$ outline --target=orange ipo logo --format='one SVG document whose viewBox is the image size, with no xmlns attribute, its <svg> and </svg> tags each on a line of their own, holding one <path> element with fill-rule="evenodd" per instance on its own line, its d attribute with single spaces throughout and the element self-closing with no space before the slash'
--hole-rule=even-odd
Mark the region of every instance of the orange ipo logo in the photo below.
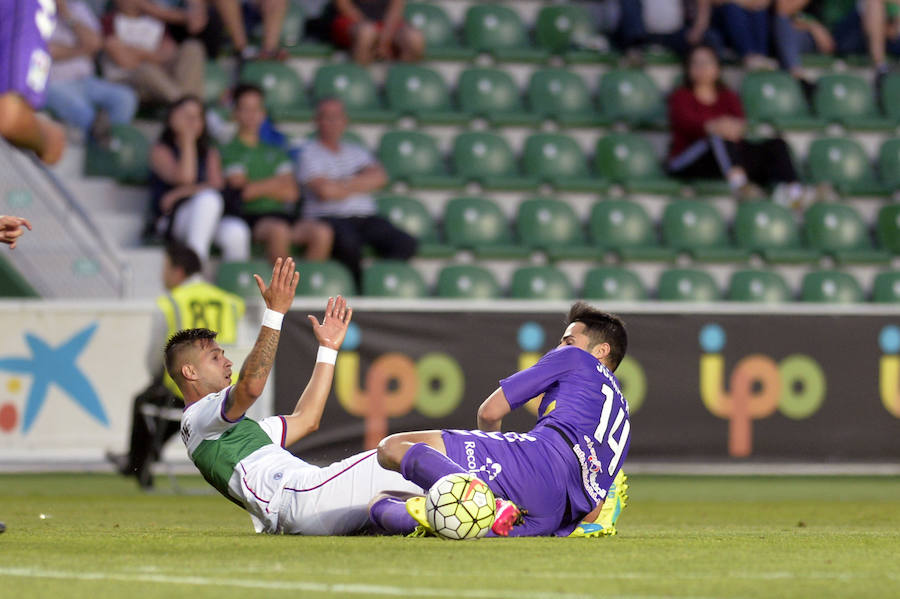
<svg viewBox="0 0 900 599">
<path fill-rule="evenodd" d="M 880 332 L 878 341 L 883 354 L 880 359 L 879 370 L 879 388 L 881 400 L 886 410 L 895 417 L 900 418 L 900 354 L 900 328 L 895 325 L 887 325 Z"/>
<path fill-rule="evenodd" d="M 729 420 L 728 453 L 734 457 L 746 457 L 752 454 L 752 421 L 770 417 L 777 409 L 786 417 L 799 420 L 811 417 L 820 407 L 826 394 L 826 378 L 819 364 L 807 355 L 793 354 L 776 363 L 771 357 L 763 354 L 753 354 L 740 359 L 734 366 L 725 389 L 725 360 L 721 352 L 726 342 L 725 331 L 717 324 L 708 324 L 701 330 L 699 340 L 703 353 L 700 359 L 700 392 L 703 403 L 709 412 L 718 417 Z"/>
</svg>

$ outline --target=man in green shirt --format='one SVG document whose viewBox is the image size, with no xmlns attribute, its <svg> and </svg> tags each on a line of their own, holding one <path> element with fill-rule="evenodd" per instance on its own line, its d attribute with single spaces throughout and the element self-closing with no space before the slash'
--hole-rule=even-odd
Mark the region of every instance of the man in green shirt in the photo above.
<svg viewBox="0 0 900 599">
<path fill-rule="evenodd" d="M 330 256 L 333 237 L 332 228 L 325 222 L 296 218 L 296 206 L 299 196 L 299 188 L 293 175 L 290 159 L 285 151 L 260 139 L 259 130 L 266 117 L 263 92 L 259 87 L 242 83 L 234 90 L 234 117 L 238 130 L 233 140 L 222 148 L 222 162 L 228 186 L 237 190 L 242 200 L 242 215 L 252 229 L 253 240 L 264 244 L 267 257 L 273 264 L 277 257 L 290 255 L 291 244 L 305 246 L 305 260 L 325 260 Z"/>
</svg>

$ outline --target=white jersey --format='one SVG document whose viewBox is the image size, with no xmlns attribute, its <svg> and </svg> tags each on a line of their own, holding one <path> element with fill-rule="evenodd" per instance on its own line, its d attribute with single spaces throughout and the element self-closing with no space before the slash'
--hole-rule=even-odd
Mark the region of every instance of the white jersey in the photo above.
<svg viewBox="0 0 900 599">
<path fill-rule="evenodd" d="M 247 418 L 229 422 L 225 414 L 225 405 L 231 386 L 186 407 L 182 417 L 181 431 L 188 455 L 206 480 L 222 494 L 248 512 L 257 532 L 320 535 L 350 534 L 366 526 L 369 502 L 379 491 L 423 492 L 420 488 L 405 480 L 398 473 L 382 469 L 377 463 L 374 451 L 358 454 L 324 468 L 309 464 L 284 449 L 286 423 L 282 416 L 269 417 L 258 422 Z"/>
</svg>

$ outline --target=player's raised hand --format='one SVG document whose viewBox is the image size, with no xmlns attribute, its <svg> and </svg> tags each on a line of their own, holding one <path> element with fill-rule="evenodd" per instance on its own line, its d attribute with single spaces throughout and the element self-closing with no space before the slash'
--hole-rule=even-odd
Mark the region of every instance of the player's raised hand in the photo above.
<svg viewBox="0 0 900 599">
<path fill-rule="evenodd" d="M 315 336 L 320 345 L 336 350 L 340 348 L 346 334 L 348 326 L 351 320 L 353 311 L 347 304 L 347 300 L 340 295 L 336 298 L 329 298 L 321 325 L 314 316 L 308 315 Z"/>
<path fill-rule="evenodd" d="M 261 276 L 253 274 L 267 308 L 284 314 L 290 309 L 299 280 L 299 274 L 295 269 L 294 259 L 289 257 L 287 259 L 278 258 L 273 268 L 271 280 L 267 288 Z"/>
<path fill-rule="evenodd" d="M 0 216 L 0 243 L 4 243 L 10 245 L 11 250 L 16 247 L 17 239 L 24 233 L 23 226 L 29 230 L 33 229 L 30 223 L 27 219 L 21 217 L 6 215 Z"/>
</svg>

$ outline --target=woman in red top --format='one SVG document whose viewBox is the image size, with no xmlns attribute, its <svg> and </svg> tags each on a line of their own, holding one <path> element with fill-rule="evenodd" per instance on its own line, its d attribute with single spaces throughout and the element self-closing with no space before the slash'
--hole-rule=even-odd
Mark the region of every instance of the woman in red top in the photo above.
<svg viewBox="0 0 900 599">
<path fill-rule="evenodd" d="M 331 39 L 338 47 L 350 49 L 355 62 L 366 65 L 377 59 L 413 62 L 420 60 L 424 54 L 425 42 L 423 33 L 404 21 L 405 0 L 334 0 L 327 9 L 335 13 L 331 25 Z"/>
<path fill-rule="evenodd" d="M 720 68 L 717 56 L 712 48 L 701 45 L 692 49 L 685 59 L 684 84 L 672 93 L 668 101 L 668 112 L 672 136 L 667 167 L 672 176 L 692 179 L 725 177 L 733 190 L 742 197 L 760 195 L 757 185 L 784 186 L 777 190 L 777 195 L 786 194 L 791 203 L 798 201 L 803 192 L 787 146 L 781 137 L 752 142 L 745 139 L 746 123 L 740 98 L 719 80 Z"/>
</svg>

